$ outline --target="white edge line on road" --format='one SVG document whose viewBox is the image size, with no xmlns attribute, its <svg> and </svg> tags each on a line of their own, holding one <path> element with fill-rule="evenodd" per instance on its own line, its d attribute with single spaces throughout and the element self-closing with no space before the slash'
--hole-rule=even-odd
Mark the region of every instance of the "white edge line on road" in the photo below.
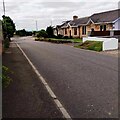
<svg viewBox="0 0 120 120">
<path fill-rule="evenodd" d="M 67 111 L 63 106 L 59 100 L 57 98 L 55 94 L 45 80 L 42 76 L 38 71 L 31 61 L 30 60 L 22 49 L 17 43 L 18 42 L 15 42 L 17 46 L 25 57 L 33 69 L 34 71 L 37 75 L 47 90 L 50 95 L 53 99 L 53 100 L 61 112 L 63 114 L 64 118 L 71 120 L 72 120 L 72 119 Z"/>
</svg>

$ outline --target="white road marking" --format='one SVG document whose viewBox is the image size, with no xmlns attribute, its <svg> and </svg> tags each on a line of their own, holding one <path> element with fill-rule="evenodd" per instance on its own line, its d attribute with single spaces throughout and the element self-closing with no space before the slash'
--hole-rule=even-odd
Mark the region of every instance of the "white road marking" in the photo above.
<svg viewBox="0 0 120 120">
<path fill-rule="evenodd" d="M 47 90 L 50 95 L 54 100 L 53 100 L 63 115 L 63 117 L 67 119 L 72 120 L 71 116 L 69 114 L 66 109 L 65 109 L 61 103 L 57 98 L 55 94 L 47 83 L 46 81 L 42 76 L 37 69 L 30 60 L 22 49 L 17 43 L 18 42 L 15 42 L 17 46 L 25 57 L 33 69 L 34 71 L 37 75 Z"/>
</svg>

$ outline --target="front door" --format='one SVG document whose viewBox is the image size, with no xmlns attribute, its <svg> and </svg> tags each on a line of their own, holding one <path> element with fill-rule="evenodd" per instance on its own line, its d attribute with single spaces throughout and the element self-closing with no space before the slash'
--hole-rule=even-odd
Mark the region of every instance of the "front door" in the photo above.
<svg viewBox="0 0 120 120">
<path fill-rule="evenodd" d="M 71 29 L 70 31 L 70 38 L 71 36 Z"/>
</svg>

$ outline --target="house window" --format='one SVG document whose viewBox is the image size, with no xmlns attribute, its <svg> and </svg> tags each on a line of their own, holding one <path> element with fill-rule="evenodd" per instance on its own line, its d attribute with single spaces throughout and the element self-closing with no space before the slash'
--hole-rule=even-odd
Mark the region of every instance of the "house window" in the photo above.
<svg viewBox="0 0 120 120">
<path fill-rule="evenodd" d="M 85 35 L 86 35 L 86 26 L 82 26 L 82 34 Z"/>
<path fill-rule="evenodd" d="M 106 25 L 104 25 L 103 28 L 104 31 L 106 31 Z"/>
<path fill-rule="evenodd" d="M 67 28 L 65 28 L 65 34 L 67 34 Z"/>
<path fill-rule="evenodd" d="M 103 27 L 104 26 L 100 25 L 100 31 L 102 31 Z"/>
<path fill-rule="evenodd" d="M 74 35 L 77 35 L 77 28 L 74 28 Z"/>
<path fill-rule="evenodd" d="M 106 31 L 106 25 L 100 25 L 100 31 Z"/>
</svg>

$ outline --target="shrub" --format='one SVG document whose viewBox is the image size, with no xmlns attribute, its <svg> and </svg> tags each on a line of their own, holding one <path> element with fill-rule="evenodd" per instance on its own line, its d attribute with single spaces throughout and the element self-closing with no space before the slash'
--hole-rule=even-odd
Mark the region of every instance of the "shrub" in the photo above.
<svg viewBox="0 0 120 120">
<path fill-rule="evenodd" d="M 38 39 L 40 37 L 48 38 L 46 37 L 48 36 L 45 30 L 40 30 L 37 34 Z"/>
<path fill-rule="evenodd" d="M 10 43 L 10 39 L 9 38 L 5 38 L 4 43 L 4 48 L 9 48 Z"/>
<path fill-rule="evenodd" d="M 68 36 L 64 36 L 63 39 L 69 39 L 69 37 Z"/>
<path fill-rule="evenodd" d="M 63 35 L 58 34 L 57 39 L 62 39 L 63 37 Z"/>
</svg>

